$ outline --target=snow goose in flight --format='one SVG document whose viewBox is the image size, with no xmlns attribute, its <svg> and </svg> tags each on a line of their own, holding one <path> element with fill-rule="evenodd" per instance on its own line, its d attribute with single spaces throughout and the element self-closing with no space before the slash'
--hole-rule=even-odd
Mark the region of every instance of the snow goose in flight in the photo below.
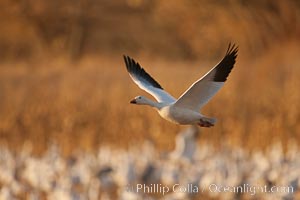
<svg viewBox="0 0 300 200">
<path fill-rule="evenodd" d="M 236 61 L 235 60 L 237 56 L 238 48 L 234 45 L 229 44 L 226 54 L 221 61 L 201 78 L 192 84 L 177 100 L 163 89 L 160 84 L 156 81 L 136 62 L 128 56 L 124 56 L 126 66 L 132 80 L 141 88 L 153 96 L 158 102 L 155 102 L 143 96 L 138 96 L 129 103 L 143 105 L 148 105 L 157 109 L 160 115 L 167 120 L 174 123 L 186 125 L 189 124 L 194 125 L 196 124 L 202 127 L 209 127 L 214 126 L 216 120 L 202 115 L 199 111 L 219 90 L 224 84 Z"/>
</svg>

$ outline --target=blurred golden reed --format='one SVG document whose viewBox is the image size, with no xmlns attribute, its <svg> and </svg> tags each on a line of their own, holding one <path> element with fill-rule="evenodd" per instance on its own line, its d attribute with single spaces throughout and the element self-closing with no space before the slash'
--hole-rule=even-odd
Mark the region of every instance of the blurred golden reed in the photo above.
<svg viewBox="0 0 300 200">
<path fill-rule="evenodd" d="M 52 140 L 61 144 L 64 152 L 68 153 L 77 148 L 93 150 L 103 143 L 126 147 L 146 138 L 153 140 L 159 148 L 168 149 L 172 147 L 174 137 L 181 127 L 165 122 L 150 108 L 132 106 L 128 103 L 130 99 L 139 94 L 145 95 L 129 78 L 122 59 L 122 54 L 127 54 L 133 57 L 169 91 L 177 97 L 192 83 L 221 59 L 229 42 L 236 42 L 240 48 L 236 65 L 225 86 L 203 111 L 209 116 L 215 116 L 219 120 L 214 128 L 202 130 L 201 140 L 210 141 L 217 145 L 225 142 L 250 148 L 263 148 L 276 139 L 286 143 L 290 140 L 300 141 L 300 94 L 299 89 L 300 59 L 300 6 L 297 0 L 283 1 L 241 1 L 237 0 L 219 1 L 198 0 L 188 1 L 129 0 L 117 2 L 105 0 L 99 1 L 36 1 L 14 1 L 2 0 L 0 6 L 0 142 L 18 150 L 25 141 L 31 141 L 36 152 L 42 152 Z"/>
</svg>

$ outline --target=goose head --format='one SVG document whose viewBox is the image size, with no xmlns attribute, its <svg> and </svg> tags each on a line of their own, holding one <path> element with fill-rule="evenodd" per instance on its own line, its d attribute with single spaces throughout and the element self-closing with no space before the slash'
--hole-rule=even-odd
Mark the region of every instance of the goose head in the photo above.
<svg viewBox="0 0 300 200">
<path fill-rule="evenodd" d="M 149 100 L 145 97 L 141 96 L 138 96 L 136 97 L 132 100 L 129 102 L 132 104 L 144 105 L 148 105 L 149 104 Z"/>
</svg>

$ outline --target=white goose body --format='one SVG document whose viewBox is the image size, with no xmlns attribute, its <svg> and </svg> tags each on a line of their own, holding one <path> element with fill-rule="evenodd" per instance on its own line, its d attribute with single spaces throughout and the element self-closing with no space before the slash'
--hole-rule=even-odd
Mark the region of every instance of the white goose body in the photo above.
<svg viewBox="0 0 300 200">
<path fill-rule="evenodd" d="M 213 68 L 201 78 L 192 84 L 177 100 L 163 89 L 158 82 L 153 79 L 141 66 L 128 56 L 124 56 L 125 63 L 128 71 L 133 81 L 142 89 L 154 96 L 157 101 L 157 103 L 145 97 L 139 96 L 132 100 L 130 103 L 142 105 L 148 105 L 157 109 L 161 117 L 173 123 L 185 125 L 189 124 L 192 125 L 196 124 L 202 127 L 213 127 L 216 121 L 214 118 L 209 118 L 202 115 L 199 111 L 219 90 L 224 84 L 235 63 L 238 49 L 233 45 L 229 45 L 229 46 L 225 56 L 220 63 Z"/>
<path fill-rule="evenodd" d="M 169 121 L 178 124 L 183 124 L 181 125 L 192 124 L 197 124 L 203 116 L 198 112 L 196 112 L 192 110 L 187 109 L 176 106 L 173 105 L 175 104 L 172 104 L 168 106 L 164 106 L 162 109 L 158 110 L 160 116 Z"/>
</svg>

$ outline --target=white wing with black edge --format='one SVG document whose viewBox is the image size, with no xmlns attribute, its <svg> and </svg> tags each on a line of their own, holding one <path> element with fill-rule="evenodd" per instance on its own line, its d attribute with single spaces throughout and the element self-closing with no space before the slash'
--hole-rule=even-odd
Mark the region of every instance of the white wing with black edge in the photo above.
<svg viewBox="0 0 300 200">
<path fill-rule="evenodd" d="M 162 88 L 160 84 L 156 81 L 136 62 L 133 59 L 128 56 L 124 56 L 124 60 L 126 65 L 127 71 L 129 72 L 130 76 L 134 82 L 138 85 L 138 87 L 144 90 L 150 94 L 159 102 L 168 104 L 172 103 L 176 101 L 177 100 L 173 97 Z"/>
<path fill-rule="evenodd" d="M 178 99 L 173 105 L 186 108 L 197 111 L 209 101 L 220 89 L 224 84 L 236 61 L 235 60 L 237 56 L 238 48 L 234 45 L 229 44 L 226 54 L 222 61 L 214 67 L 207 73 L 201 78 L 192 84 Z"/>
</svg>

